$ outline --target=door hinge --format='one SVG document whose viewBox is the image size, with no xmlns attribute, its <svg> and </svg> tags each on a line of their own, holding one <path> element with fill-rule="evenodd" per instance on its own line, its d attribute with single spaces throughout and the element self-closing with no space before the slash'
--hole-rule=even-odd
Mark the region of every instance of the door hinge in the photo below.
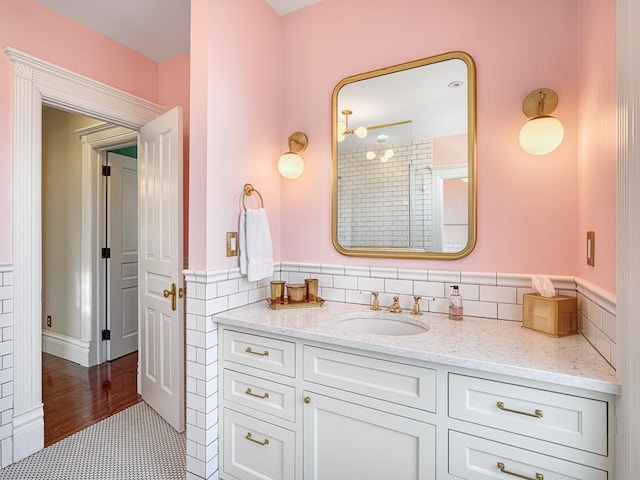
<svg viewBox="0 0 640 480">
<path fill-rule="evenodd" d="M 110 248 L 106 248 L 106 247 L 101 249 L 101 258 L 105 259 L 109 259 L 110 257 Z"/>
<path fill-rule="evenodd" d="M 102 176 L 108 177 L 111 176 L 111 166 L 107 165 L 103 165 L 102 168 Z"/>
<path fill-rule="evenodd" d="M 110 330 L 106 329 L 107 330 L 102 330 L 102 339 L 103 341 L 112 339 L 111 338 L 111 334 Z"/>
</svg>

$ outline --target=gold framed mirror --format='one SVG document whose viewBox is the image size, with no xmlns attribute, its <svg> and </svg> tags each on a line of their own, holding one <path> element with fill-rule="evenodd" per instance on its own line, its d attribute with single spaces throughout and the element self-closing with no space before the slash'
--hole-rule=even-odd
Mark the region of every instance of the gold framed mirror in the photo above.
<svg viewBox="0 0 640 480">
<path fill-rule="evenodd" d="M 476 76 L 474 60 L 465 52 L 451 52 L 345 78 L 335 86 L 332 96 L 332 158 L 333 162 L 332 237 L 335 248 L 342 254 L 356 256 L 455 260 L 467 256 L 475 247 L 477 222 L 476 177 Z"/>
</svg>

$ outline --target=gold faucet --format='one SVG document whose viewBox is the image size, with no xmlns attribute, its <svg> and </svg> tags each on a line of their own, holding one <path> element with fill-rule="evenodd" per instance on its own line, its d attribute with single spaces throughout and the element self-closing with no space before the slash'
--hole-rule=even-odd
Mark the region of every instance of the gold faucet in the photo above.
<svg viewBox="0 0 640 480">
<path fill-rule="evenodd" d="M 371 292 L 371 294 L 373 297 L 373 303 L 370 309 L 376 311 L 382 310 L 379 304 L 379 300 L 378 297 L 379 293 L 377 292 Z"/>
<path fill-rule="evenodd" d="M 369 294 L 372 298 L 373 296 L 373 300 L 372 304 L 370 308 L 372 310 L 377 311 L 381 310 L 378 297 L 379 296 L 379 292 L 366 292 L 360 291 L 360 294 Z"/>
<path fill-rule="evenodd" d="M 398 313 L 402 312 L 402 309 L 399 304 L 399 297 L 394 295 L 393 299 L 393 303 L 389 306 L 387 308 L 388 311 L 394 313 Z"/>
<path fill-rule="evenodd" d="M 412 312 L 411 310 L 411 315 L 415 315 L 418 316 L 423 314 L 420 310 L 420 306 L 419 301 L 420 301 L 422 297 L 417 295 L 412 298 L 414 298 L 414 302 Z"/>
</svg>

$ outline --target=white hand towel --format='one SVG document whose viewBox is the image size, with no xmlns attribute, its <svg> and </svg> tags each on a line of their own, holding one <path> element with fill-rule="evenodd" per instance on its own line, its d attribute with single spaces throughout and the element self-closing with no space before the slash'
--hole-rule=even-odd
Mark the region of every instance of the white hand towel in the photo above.
<svg viewBox="0 0 640 480">
<path fill-rule="evenodd" d="M 245 252 L 240 254 L 240 264 L 241 274 L 246 272 L 249 281 L 254 281 L 273 276 L 273 252 L 272 241 L 266 211 L 262 208 L 258 209 L 250 209 L 242 212 L 240 222 L 240 248 L 244 248 Z"/>
<path fill-rule="evenodd" d="M 247 272 L 247 268 L 248 262 L 247 255 L 246 228 L 246 210 L 243 209 L 241 213 L 239 224 L 239 242 L 238 249 L 239 247 L 240 267 L 240 273 L 246 276 Z"/>
</svg>

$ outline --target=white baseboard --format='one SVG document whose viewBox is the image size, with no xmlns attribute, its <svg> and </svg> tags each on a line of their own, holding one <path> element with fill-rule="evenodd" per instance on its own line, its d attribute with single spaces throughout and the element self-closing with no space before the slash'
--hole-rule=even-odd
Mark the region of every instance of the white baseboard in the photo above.
<svg viewBox="0 0 640 480">
<path fill-rule="evenodd" d="M 44 448 L 44 416 L 42 403 L 40 406 L 13 416 L 13 462 L 16 462 L 33 454 Z"/>
<path fill-rule="evenodd" d="M 90 366 L 89 358 L 90 346 L 90 342 L 81 340 L 62 334 L 50 331 L 43 331 L 42 336 L 42 348 L 43 352 L 77 363 L 85 367 Z"/>
</svg>

